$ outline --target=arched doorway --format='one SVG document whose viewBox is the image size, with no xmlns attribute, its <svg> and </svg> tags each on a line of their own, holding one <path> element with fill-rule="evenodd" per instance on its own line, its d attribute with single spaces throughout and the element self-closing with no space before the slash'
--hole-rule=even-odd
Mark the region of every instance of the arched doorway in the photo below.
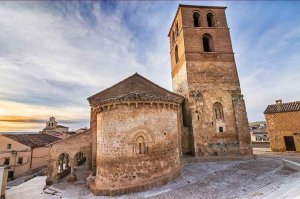
<svg viewBox="0 0 300 199">
<path fill-rule="evenodd" d="M 61 153 L 58 158 L 58 166 L 57 164 L 58 173 L 57 171 L 59 179 L 63 178 L 64 177 L 70 173 L 71 171 L 70 159 L 70 155 L 66 153 Z"/>
</svg>

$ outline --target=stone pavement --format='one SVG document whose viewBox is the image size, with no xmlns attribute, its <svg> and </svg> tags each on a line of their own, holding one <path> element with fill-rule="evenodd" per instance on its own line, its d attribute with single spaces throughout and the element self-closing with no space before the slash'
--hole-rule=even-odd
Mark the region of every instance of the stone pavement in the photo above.
<svg viewBox="0 0 300 199">
<path fill-rule="evenodd" d="M 298 172 L 296 173 L 291 175 L 286 178 L 270 184 L 264 187 L 253 192 L 252 193 L 250 198 L 253 199 L 278 199 L 276 198 L 285 199 L 300 199 L 300 173 Z"/>
<path fill-rule="evenodd" d="M 192 198 L 199 199 L 203 198 L 207 199 L 247 198 L 254 198 L 252 199 L 265 198 L 279 199 L 288 198 L 296 198 L 300 191 L 300 174 L 288 169 L 282 167 L 282 159 L 300 160 L 300 154 L 287 154 L 281 155 L 275 154 L 266 154 L 262 153 L 257 155 L 257 159 L 244 161 L 207 162 L 203 163 L 189 163 L 184 166 L 182 175 L 172 182 L 158 188 L 142 192 L 134 193 L 117 197 L 115 198 L 171 198 Z M 21 198 L 37 198 L 42 199 L 67 198 L 71 199 L 76 198 L 85 199 L 112 198 L 110 197 L 95 197 L 86 187 L 85 182 L 81 180 L 70 184 L 63 182 L 50 187 L 55 195 L 44 194 L 42 190 L 45 180 L 39 177 L 11 189 L 7 191 L 7 199 L 16 199 L 21 195 L 27 196 Z"/>
</svg>

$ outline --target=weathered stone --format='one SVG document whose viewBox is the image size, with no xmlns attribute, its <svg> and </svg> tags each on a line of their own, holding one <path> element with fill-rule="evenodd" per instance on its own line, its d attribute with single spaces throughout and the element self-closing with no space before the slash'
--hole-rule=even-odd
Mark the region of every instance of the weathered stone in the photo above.
<svg viewBox="0 0 300 199">
<path fill-rule="evenodd" d="M 189 130 L 189 133 L 185 132 L 182 136 L 182 141 L 183 149 L 185 154 L 192 153 L 198 156 L 208 155 L 212 156 L 217 155 L 240 154 L 248 155 L 251 154 L 249 127 L 245 105 L 241 91 L 234 56 L 230 39 L 229 29 L 227 25 L 225 14 L 225 7 L 192 6 L 186 5 L 180 5 L 178 9 L 169 34 L 170 38 L 170 49 L 173 89 L 177 93 L 187 97 L 183 105 L 183 115 L 184 127 Z M 203 40 L 208 35 L 210 39 L 209 43 L 210 47 L 209 52 L 205 52 Z M 200 27 L 194 27 L 193 14 L 198 11 Z M 211 13 L 214 26 L 208 27 L 207 13 Z M 220 114 L 216 114 L 216 108 L 220 109 Z M 232 142 L 238 142 L 238 145 L 231 145 Z"/>
</svg>

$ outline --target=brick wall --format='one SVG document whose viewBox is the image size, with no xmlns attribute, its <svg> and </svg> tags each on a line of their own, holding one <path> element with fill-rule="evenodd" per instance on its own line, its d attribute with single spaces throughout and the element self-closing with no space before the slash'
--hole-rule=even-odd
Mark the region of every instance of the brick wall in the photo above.
<svg viewBox="0 0 300 199">
<path fill-rule="evenodd" d="M 240 87 L 230 36 L 229 29 L 226 21 L 225 8 L 221 8 L 200 6 L 182 6 L 179 10 L 171 29 L 174 29 L 174 25 L 178 22 L 180 29 L 180 33 L 176 43 L 170 42 L 170 49 L 173 87 L 173 91 L 187 98 L 183 113 L 185 124 L 189 129 L 192 139 L 188 136 L 183 136 L 183 142 L 186 147 L 188 142 L 194 142 L 194 146 L 189 146 L 196 156 L 209 155 L 247 154 L 252 154 L 250 143 L 250 136 L 246 109 Z M 202 38 L 202 36 L 207 33 L 212 36 L 213 52 L 204 52 Z M 222 121 L 217 121 L 214 115 L 213 104 L 219 102 L 223 107 L 224 117 Z M 194 27 L 193 18 L 193 12 L 200 12 L 201 23 L 201 27 Z M 208 27 L 207 22 L 207 13 L 214 13 L 215 27 Z M 174 56 L 174 45 L 178 46 L 180 60 L 176 64 Z M 223 124 L 224 132 L 218 132 L 219 124 Z"/>
<path fill-rule="evenodd" d="M 296 151 L 300 151 L 300 111 L 296 111 L 294 112 L 286 112 L 269 114 L 265 114 L 266 121 L 268 134 L 269 134 L 270 144 L 272 151 L 279 152 L 287 151 L 286 150 L 286 146 L 284 140 L 284 136 L 292 136 L 294 140 L 295 143 Z"/>
</svg>

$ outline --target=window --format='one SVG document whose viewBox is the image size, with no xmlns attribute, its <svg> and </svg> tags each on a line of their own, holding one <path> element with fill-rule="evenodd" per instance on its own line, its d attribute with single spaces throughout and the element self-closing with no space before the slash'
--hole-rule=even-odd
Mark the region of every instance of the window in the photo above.
<svg viewBox="0 0 300 199">
<path fill-rule="evenodd" d="M 203 35 L 202 40 L 203 44 L 203 48 L 204 52 L 212 52 L 213 50 L 212 39 L 211 35 L 210 35 L 206 33 L 206 34 Z"/>
<path fill-rule="evenodd" d="M 218 102 L 216 102 L 213 106 L 213 108 L 215 119 L 224 119 L 223 108 L 222 104 Z"/>
<path fill-rule="evenodd" d="M 17 163 L 18 164 L 23 164 L 23 157 L 19 157 Z"/>
<path fill-rule="evenodd" d="M 219 132 L 223 132 L 223 127 L 219 127 Z"/>
<path fill-rule="evenodd" d="M 179 58 L 178 55 L 178 46 L 176 44 L 175 51 L 175 63 L 178 63 Z"/>
<path fill-rule="evenodd" d="M 11 144 L 7 144 L 7 149 L 11 149 L 12 144 L 11 146 Z"/>
<path fill-rule="evenodd" d="M 145 140 L 142 136 L 138 136 L 140 137 L 137 137 L 136 142 L 138 146 L 137 147 L 137 154 L 145 154 L 147 153 L 147 149 L 145 144 Z"/>
<path fill-rule="evenodd" d="M 178 22 L 176 23 L 175 32 L 177 38 L 179 34 Z"/>
<path fill-rule="evenodd" d="M 198 12 L 194 12 L 193 15 L 194 28 L 195 27 L 200 27 L 201 26 L 200 23 L 201 25 L 200 20 L 200 14 Z"/>
<path fill-rule="evenodd" d="M 172 43 L 175 43 L 176 40 L 175 31 L 171 32 L 173 33 L 172 36 Z"/>
<path fill-rule="evenodd" d="M 208 27 L 214 27 L 215 25 L 215 18 L 213 14 L 212 13 L 208 13 L 207 16 L 207 23 Z"/>
<path fill-rule="evenodd" d="M 5 158 L 4 163 L 4 165 L 10 165 L 10 158 Z"/>
</svg>

